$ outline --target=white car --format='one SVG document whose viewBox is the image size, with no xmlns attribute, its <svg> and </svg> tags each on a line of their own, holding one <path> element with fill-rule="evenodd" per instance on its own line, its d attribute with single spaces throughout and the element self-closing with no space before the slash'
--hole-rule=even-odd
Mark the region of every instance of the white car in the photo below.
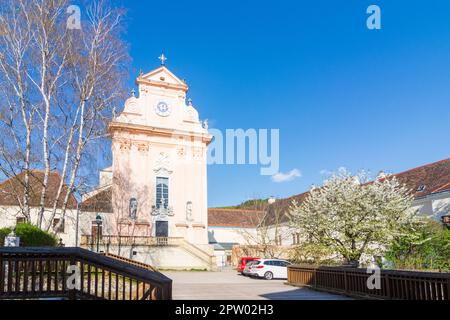
<svg viewBox="0 0 450 320">
<path fill-rule="evenodd" d="M 264 278 L 267 280 L 278 279 L 287 279 L 287 268 L 291 263 L 285 260 L 273 259 L 259 259 L 252 262 L 248 267 L 248 272 L 245 273 L 250 276 Z"/>
</svg>

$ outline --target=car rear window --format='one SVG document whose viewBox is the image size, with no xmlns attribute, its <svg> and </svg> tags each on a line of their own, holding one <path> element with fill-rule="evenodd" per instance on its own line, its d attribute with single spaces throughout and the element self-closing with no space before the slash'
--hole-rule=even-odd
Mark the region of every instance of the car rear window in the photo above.
<svg viewBox="0 0 450 320">
<path fill-rule="evenodd" d="M 284 267 L 288 265 L 289 263 L 285 261 L 271 260 L 267 261 L 264 262 L 265 265 L 276 266 L 280 266 Z"/>
<path fill-rule="evenodd" d="M 259 265 L 261 262 L 262 261 L 256 260 L 252 261 L 251 260 L 252 265 Z"/>
</svg>

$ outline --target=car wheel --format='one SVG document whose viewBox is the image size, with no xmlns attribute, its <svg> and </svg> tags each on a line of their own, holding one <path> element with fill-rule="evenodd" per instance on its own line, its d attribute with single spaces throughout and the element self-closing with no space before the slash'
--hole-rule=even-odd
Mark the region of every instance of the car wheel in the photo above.
<svg viewBox="0 0 450 320">
<path fill-rule="evenodd" d="M 264 274 L 264 278 L 267 280 L 272 280 L 273 278 L 273 273 L 271 272 L 267 272 Z"/>
</svg>

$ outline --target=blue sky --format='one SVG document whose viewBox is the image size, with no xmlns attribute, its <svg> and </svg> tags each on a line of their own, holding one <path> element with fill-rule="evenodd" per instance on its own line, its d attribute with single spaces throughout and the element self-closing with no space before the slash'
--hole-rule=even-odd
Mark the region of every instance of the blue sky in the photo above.
<svg viewBox="0 0 450 320">
<path fill-rule="evenodd" d="M 224 130 L 228 128 L 280 128 L 280 170 L 285 173 L 298 168 L 303 176 L 287 183 L 274 183 L 270 177 L 260 175 L 259 166 L 210 166 L 208 180 L 209 206 L 234 205 L 250 198 L 274 196 L 285 197 L 307 191 L 311 184 L 322 184 L 322 170 L 334 171 L 343 165 L 353 171 L 366 168 L 375 174 L 381 170 L 397 172 L 450 157 L 450 1 L 441 0 L 427 1 L 336 0 L 292 1 L 122 1 L 123 6 L 129 9 L 127 40 L 131 46 L 133 68 L 130 72 L 130 91 L 140 69 L 149 71 L 159 66 L 157 58 L 163 51 L 168 58 L 167 66 L 181 78 L 186 78 L 191 89 L 189 94 L 203 119 L 210 118 L 210 126 Z M 371 4 L 380 5 L 382 12 L 382 30 L 371 31 L 366 28 L 366 9 Z"/>
</svg>

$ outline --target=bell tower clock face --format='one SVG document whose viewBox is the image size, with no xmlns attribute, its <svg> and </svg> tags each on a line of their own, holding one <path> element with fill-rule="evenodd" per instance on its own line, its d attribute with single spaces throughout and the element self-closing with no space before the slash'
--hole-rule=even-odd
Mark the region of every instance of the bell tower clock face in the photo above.
<svg viewBox="0 0 450 320">
<path fill-rule="evenodd" d="M 171 113 L 171 107 L 170 107 L 167 102 L 161 101 L 156 104 L 155 109 L 156 114 L 162 117 L 168 117 Z"/>
</svg>

